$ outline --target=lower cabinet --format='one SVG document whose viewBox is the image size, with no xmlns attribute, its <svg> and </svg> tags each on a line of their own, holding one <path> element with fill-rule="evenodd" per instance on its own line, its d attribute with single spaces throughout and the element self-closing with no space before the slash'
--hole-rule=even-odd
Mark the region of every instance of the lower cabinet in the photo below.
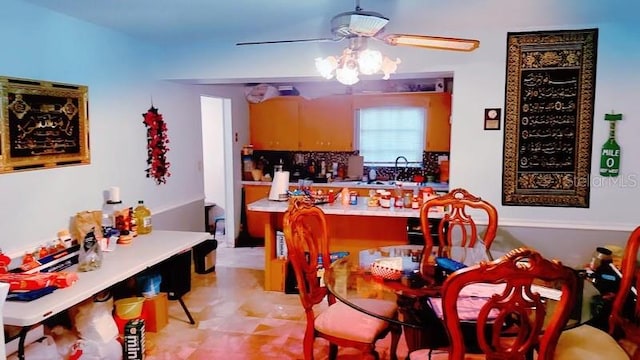
<svg viewBox="0 0 640 360">
<path fill-rule="evenodd" d="M 247 210 L 246 213 L 246 224 L 244 224 L 249 235 L 253 238 L 264 238 L 265 232 L 264 226 L 269 220 L 270 214 L 265 212 L 259 212 Z M 244 185 L 245 193 L 245 206 L 260 199 L 268 197 L 270 189 L 270 185 Z"/>
</svg>

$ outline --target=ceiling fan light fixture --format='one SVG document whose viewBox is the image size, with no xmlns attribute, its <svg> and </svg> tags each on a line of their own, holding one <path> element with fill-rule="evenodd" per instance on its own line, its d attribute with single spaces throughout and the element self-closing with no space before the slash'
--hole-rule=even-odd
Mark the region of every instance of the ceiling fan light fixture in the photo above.
<svg viewBox="0 0 640 360">
<path fill-rule="evenodd" d="M 400 59 L 392 60 L 387 57 L 382 55 L 379 51 L 359 48 L 353 49 L 349 47 L 344 49 L 340 57 L 315 58 L 315 62 L 316 68 L 324 78 L 331 79 L 335 76 L 338 81 L 345 85 L 352 85 L 358 82 L 360 74 L 370 75 L 378 73 L 383 73 L 383 79 L 388 80 L 390 75 L 396 72 Z"/>
</svg>

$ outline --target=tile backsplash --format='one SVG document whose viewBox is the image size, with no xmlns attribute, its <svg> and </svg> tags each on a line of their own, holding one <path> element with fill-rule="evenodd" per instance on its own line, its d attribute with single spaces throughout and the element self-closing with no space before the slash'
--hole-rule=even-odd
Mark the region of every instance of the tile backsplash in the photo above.
<svg viewBox="0 0 640 360">
<path fill-rule="evenodd" d="M 346 167 L 350 156 L 358 155 L 358 151 L 348 152 L 312 152 L 278 151 L 255 150 L 253 153 L 253 160 L 256 168 L 262 169 L 265 174 L 273 174 L 273 169 L 275 165 L 281 164 L 286 171 L 290 171 L 292 180 L 296 180 L 302 178 L 314 178 L 319 181 L 320 168 L 324 162 L 326 171 L 331 172 L 333 162 L 345 167 L 344 173 L 347 173 Z M 401 166 L 397 180 L 404 181 L 411 181 L 414 175 L 423 175 L 425 179 L 429 176 L 434 176 L 434 181 L 439 182 L 439 158 L 443 156 L 448 156 L 449 152 L 430 152 L 424 151 L 423 157 L 422 167 L 411 167 L 405 168 Z M 392 180 L 395 176 L 395 171 L 394 167 L 375 167 L 376 173 L 376 178 L 380 180 Z M 362 170 L 363 175 L 369 173 L 370 167 L 364 166 Z"/>
</svg>

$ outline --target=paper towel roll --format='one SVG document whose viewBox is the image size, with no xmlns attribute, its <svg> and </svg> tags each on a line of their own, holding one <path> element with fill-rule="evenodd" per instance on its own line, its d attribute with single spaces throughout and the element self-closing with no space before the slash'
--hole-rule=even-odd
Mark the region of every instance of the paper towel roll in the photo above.
<svg viewBox="0 0 640 360">
<path fill-rule="evenodd" d="M 112 202 L 119 202 L 121 201 L 120 196 L 120 188 L 115 186 L 111 186 L 109 190 L 109 198 L 108 200 Z"/>
<path fill-rule="evenodd" d="M 289 171 L 279 171 L 274 173 L 274 179 L 273 179 L 268 199 L 270 200 L 283 201 L 288 200 L 287 193 L 288 195 L 289 181 Z"/>
</svg>

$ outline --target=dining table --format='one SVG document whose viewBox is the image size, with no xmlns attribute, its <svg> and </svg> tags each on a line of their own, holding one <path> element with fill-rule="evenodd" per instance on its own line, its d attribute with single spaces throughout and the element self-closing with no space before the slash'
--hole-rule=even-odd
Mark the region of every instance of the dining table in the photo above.
<svg viewBox="0 0 640 360">
<path fill-rule="evenodd" d="M 429 262 L 434 264 L 428 275 L 420 273 L 420 261 L 423 247 L 419 245 L 398 245 L 364 250 L 357 254 L 351 254 L 335 261 L 324 271 L 324 282 L 329 292 L 340 301 L 361 312 L 386 321 L 402 325 L 409 352 L 430 347 L 432 349 L 445 347 L 448 343 L 447 333 L 440 314 L 434 309 L 432 299 L 438 299 L 441 295 L 441 285 L 447 275 L 435 262 L 438 252 L 437 246 L 432 251 Z M 583 324 L 597 315 L 597 305 L 600 294 L 591 281 L 583 277 L 583 272 L 576 270 L 576 275 L 579 279 L 578 284 L 579 294 L 571 316 L 566 326 L 567 329 Z M 499 257 L 505 253 L 489 253 L 481 244 L 473 248 L 449 247 L 449 253 L 463 262 L 465 266 Z M 368 308 L 362 305 L 367 303 L 357 300 L 364 299 L 381 299 L 395 302 L 398 306 L 397 318 L 376 312 L 376 308 Z M 384 278 L 385 274 L 372 273 L 372 263 L 389 260 L 401 265 L 402 271 L 399 279 Z M 548 297 L 548 306 L 552 306 L 559 295 L 559 290 L 538 285 L 537 289 L 543 297 Z M 474 329 L 474 320 L 462 320 L 462 326 L 470 329 Z M 357 260 L 348 257 L 358 256 Z"/>
</svg>

